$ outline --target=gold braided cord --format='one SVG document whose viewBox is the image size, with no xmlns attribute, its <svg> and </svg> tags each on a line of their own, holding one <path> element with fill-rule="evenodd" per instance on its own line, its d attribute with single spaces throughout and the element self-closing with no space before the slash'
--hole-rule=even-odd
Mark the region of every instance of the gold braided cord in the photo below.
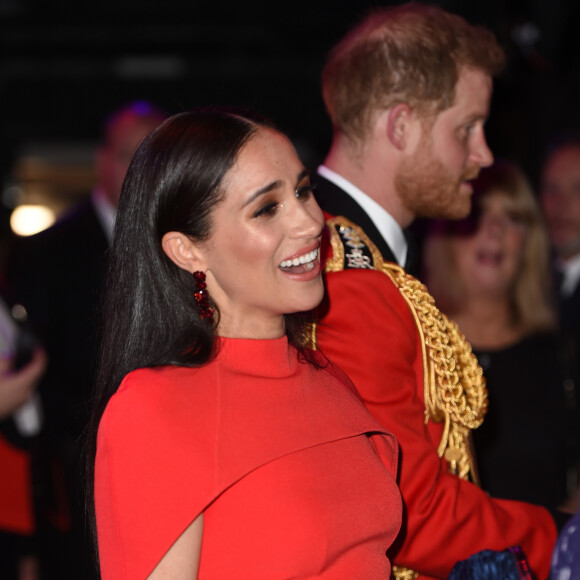
<svg viewBox="0 0 580 580">
<path fill-rule="evenodd" d="M 486 388 L 482 370 L 469 344 L 454 322 L 450 321 L 436 306 L 433 298 L 422 283 L 407 273 L 398 265 L 384 261 L 379 251 L 362 229 L 343 217 L 336 217 L 328 220 L 333 256 L 324 269 L 327 273 L 344 270 L 346 260 L 350 258 L 349 264 L 362 264 L 354 267 L 370 267 L 360 259 L 360 247 L 365 245 L 372 257 L 372 268 L 381 271 L 391 279 L 408 305 L 413 316 L 420 336 L 424 376 L 425 422 L 443 423 L 443 433 L 437 450 L 438 456 L 446 459 L 449 471 L 463 479 L 470 479 L 478 485 L 478 478 L 471 446 L 471 430 L 477 428 L 482 423 L 488 404 Z M 419 576 L 416 572 L 401 566 L 393 566 L 392 577 L 398 580 L 411 580 Z"/>
<path fill-rule="evenodd" d="M 391 578 L 398 580 L 415 580 L 419 575 L 418 573 L 410 569 L 401 566 L 393 565 L 392 567 Z"/>
<path fill-rule="evenodd" d="M 364 246 L 372 255 L 372 265 L 366 266 L 359 260 L 363 266 L 382 271 L 391 279 L 409 306 L 419 332 L 423 358 L 425 410 L 425 421 L 442 422 L 444 428 L 437 454 L 448 461 L 451 472 L 465 479 L 470 478 L 477 483 L 477 475 L 471 451 L 470 431 L 481 424 L 487 408 L 487 391 L 481 368 L 469 345 L 455 323 L 449 320 L 436 306 L 433 298 L 424 285 L 397 265 L 383 260 L 382 255 L 362 229 L 343 217 L 336 217 L 328 220 L 333 255 L 326 265 L 325 272 L 344 270 L 345 260 Z"/>
<path fill-rule="evenodd" d="M 433 298 L 422 283 L 405 272 L 400 266 L 385 262 L 382 269 L 393 281 L 411 308 L 425 345 L 427 373 L 428 379 L 425 384 L 425 394 L 426 416 L 436 422 L 444 422 L 444 433 L 438 448 L 438 455 L 446 458 L 450 464 L 450 471 L 465 479 L 477 479 L 470 451 L 470 431 L 481 425 L 487 408 L 487 391 L 482 371 L 469 345 L 455 323 L 449 320 L 436 306 Z"/>
</svg>

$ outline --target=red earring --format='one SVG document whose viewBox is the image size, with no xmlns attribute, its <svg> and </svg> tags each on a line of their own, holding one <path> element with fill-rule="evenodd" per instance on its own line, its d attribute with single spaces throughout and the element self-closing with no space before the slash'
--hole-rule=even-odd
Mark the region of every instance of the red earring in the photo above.
<svg viewBox="0 0 580 580">
<path fill-rule="evenodd" d="M 206 320 L 211 323 L 213 323 L 213 309 L 210 305 L 209 300 L 209 294 L 207 290 L 206 279 L 206 274 L 202 271 L 195 271 L 193 275 L 196 284 L 196 288 L 194 295 L 197 305 L 199 311 L 199 315 L 202 320 Z"/>
</svg>

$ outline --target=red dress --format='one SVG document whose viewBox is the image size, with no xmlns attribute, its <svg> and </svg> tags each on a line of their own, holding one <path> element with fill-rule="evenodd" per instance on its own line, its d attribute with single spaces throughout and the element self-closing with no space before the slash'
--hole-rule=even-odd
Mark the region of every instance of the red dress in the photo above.
<svg viewBox="0 0 580 580">
<path fill-rule="evenodd" d="M 184 530 L 203 511 L 204 523 L 199 579 L 304 579 L 311 578 L 365 580 L 389 578 L 390 564 L 385 553 L 397 534 L 401 521 L 401 500 L 395 480 L 398 451 L 396 441 L 368 414 L 346 376 L 331 365 L 321 370 L 300 360 L 285 338 L 274 340 L 221 339 L 221 351 L 214 361 L 200 368 L 167 367 L 130 372 L 109 403 L 100 423 L 95 472 L 95 498 L 102 579 L 145 579 Z"/>
</svg>

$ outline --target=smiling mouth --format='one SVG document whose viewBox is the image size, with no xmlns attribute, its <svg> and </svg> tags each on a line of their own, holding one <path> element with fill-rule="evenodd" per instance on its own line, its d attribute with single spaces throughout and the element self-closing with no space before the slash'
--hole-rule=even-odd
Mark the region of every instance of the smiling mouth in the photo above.
<svg viewBox="0 0 580 580">
<path fill-rule="evenodd" d="M 303 255 L 290 260 L 285 260 L 280 263 L 279 268 L 285 272 L 302 273 L 311 271 L 314 267 L 319 255 L 319 250 L 318 248 Z"/>
<path fill-rule="evenodd" d="M 501 252 L 485 251 L 480 251 L 477 255 L 477 259 L 479 263 L 483 264 L 498 265 L 500 264 L 503 258 L 503 254 Z"/>
</svg>

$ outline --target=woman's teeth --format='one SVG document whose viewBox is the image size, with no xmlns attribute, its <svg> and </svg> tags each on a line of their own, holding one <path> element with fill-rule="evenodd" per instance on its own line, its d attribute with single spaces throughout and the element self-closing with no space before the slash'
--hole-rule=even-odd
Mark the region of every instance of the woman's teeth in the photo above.
<svg viewBox="0 0 580 580">
<path fill-rule="evenodd" d="M 313 263 L 318 257 L 319 250 L 317 249 L 310 252 L 299 257 L 295 258 L 291 260 L 285 260 L 280 263 L 280 268 L 289 268 L 307 264 L 311 267 L 313 266 Z"/>
</svg>

